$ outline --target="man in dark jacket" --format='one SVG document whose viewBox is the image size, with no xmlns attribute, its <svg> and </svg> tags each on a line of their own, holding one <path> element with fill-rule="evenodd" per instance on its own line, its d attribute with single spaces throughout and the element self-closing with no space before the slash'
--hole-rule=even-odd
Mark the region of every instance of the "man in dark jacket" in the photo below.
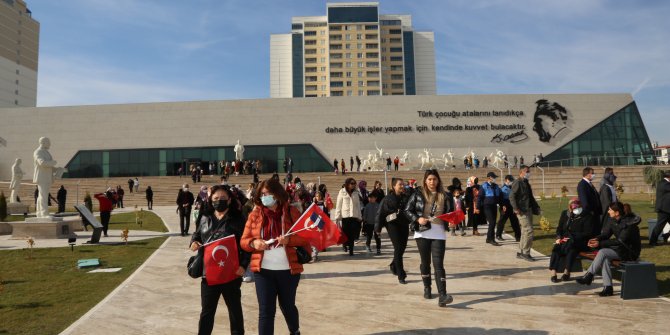
<svg viewBox="0 0 670 335">
<path fill-rule="evenodd" d="M 540 208 L 535 199 L 530 185 L 528 181 L 531 175 L 530 168 L 522 164 L 520 168 L 519 178 L 514 181 L 512 185 L 512 189 L 510 195 L 510 202 L 516 215 L 519 219 L 521 229 L 520 252 L 517 253 L 517 257 L 529 261 L 535 261 L 530 255 L 530 251 L 532 247 L 533 239 L 533 215 L 540 215 Z"/>
<path fill-rule="evenodd" d="M 495 181 L 498 176 L 493 172 L 489 172 L 487 175 L 487 181 L 481 185 L 481 189 L 478 195 L 478 208 L 482 208 L 488 225 L 486 243 L 496 246 L 500 246 L 500 244 L 495 241 L 495 229 L 497 217 L 497 206 L 503 207 L 503 196 L 501 190 L 495 182 Z"/>
<path fill-rule="evenodd" d="M 618 201 L 615 186 L 615 184 L 617 177 L 614 173 L 613 168 L 607 167 L 605 170 L 604 175 L 601 181 L 599 192 L 600 196 L 601 209 L 601 213 L 603 213 L 601 220 L 601 227 L 604 225 L 608 218 L 608 215 L 604 215 L 607 213 L 609 205 L 613 202 Z"/>
<path fill-rule="evenodd" d="M 521 232 L 517 215 L 513 211 L 510 201 L 511 186 L 514 180 L 513 175 L 506 175 L 504 185 L 500 188 L 503 195 L 503 207 L 500 208 L 500 218 L 496 226 L 496 239 L 503 240 L 502 234 L 504 233 L 504 227 L 507 220 L 509 219 L 512 228 L 514 232 L 515 241 L 520 242 Z"/>
<path fill-rule="evenodd" d="M 191 210 L 195 200 L 193 194 L 189 191 L 188 184 L 184 184 L 178 195 L 176 202 L 178 206 L 177 210 L 180 216 L 180 222 L 181 236 L 187 235 L 189 230 L 190 224 L 190 218 Z"/>
<path fill-rule="evenodd" d="M 65 206 L 66 202 L 67 192 L 63 185 L 61 185 L 57 193 L 58 210 L 59 214 L 65 212 Z"/>
<path fill-rule="evenodd" d="M 656 186 L 656 192 L 655 209 L 657 213 L 657 223 L 650 236 L 650 246 L 656 246 L 658 239 L 666 224 L 670 224 L 670 170 L 664 172 L 664 179 Z M 664 234 L 664 239 L 667 243 L 668 236 Z"/>
<path fill-rule="evenodd" d="M 590 167 L 583 168 L 583 177 L 577 185 L 577 189 L 578 197 L 582 205 L 583 211 L 591 214 L 594 221 L 592 226 L 594 230 L 594 235 L 600 234 L 602 226 L 601 221 L 602 210 L 599 195 L 592 183 L 592 181 L 595 177 L 594 169 Z"/>
</svg>

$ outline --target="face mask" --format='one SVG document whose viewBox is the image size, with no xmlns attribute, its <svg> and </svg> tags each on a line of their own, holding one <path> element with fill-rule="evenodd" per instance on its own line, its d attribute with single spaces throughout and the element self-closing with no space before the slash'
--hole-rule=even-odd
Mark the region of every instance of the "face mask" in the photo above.
<svg viewBox="0 0 670 335">
<path fill-rule="evenodd" d="M 596 178 L 597 175 L 594 173 L 593 175 L 592 173 L 592 177 L 590 179 L 591 181 Z"/>
<path fill-rule="evenodd" d="M 529 179 L 531 178 L 531 173 L 529 172 L 525 174 L 524 178 L 528 180 Z"/>
<path fill-rule="evenodd" d="M 273 195 L 265 195 L 267 196 L 262 196 L 261 199 L 262 204 L 266 207 L 271 207 L 276 204 L 276 201 Z"/>
<path fill-rule="evenodd" d="M 491 183 L 496 183 L 496 179 L 494 177 L 492 180 L 491 178 Z"/>
<path fill-rule="evenodd" d="M 183 188 L 184 193 L 185 192 L 188 192 L 189 188 Z"/>
<path fill-rule="evenodd" d="M 212 202 L 212 205 L 215 210 L 219 212 L 222 212 L 228 209 L 228 201 L 226 200 L 218 200 Z"/>
<path fill-rule="evenodd" d="M 582 213 L 583 209 L 581 207 L 579 208 L 572 209 L 574 210 L 572 211 L 574 215 L 580 215 Z"/>
</svg>

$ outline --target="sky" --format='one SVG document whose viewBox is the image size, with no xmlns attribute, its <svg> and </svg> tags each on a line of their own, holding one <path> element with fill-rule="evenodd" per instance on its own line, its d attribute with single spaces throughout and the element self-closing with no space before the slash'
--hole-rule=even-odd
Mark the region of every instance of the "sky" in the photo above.
<svg viewBox="0 0 670 335">
<path fill-rule="evenodd" d="M 70 0 L 66 1 L 27 0 L 28 6 L 41 25 L 37 106 L 54 106 L 179 101 L 269 98 L 269 40 L 272 33 L 290 33 L 291 17 L 325 15 L 326 0 Z M 412 14 L 414 29 L 435 31 L 437 94 L 615 93 L 631 93 L 635 99 L 652 142 L 670 145 L 670 133 L 667 120 L 670 113 L 670 19 L 670 1 L 658 0 L 631 1 L 595 0 L 380 0 L 380 14 Z"/>
</svg>

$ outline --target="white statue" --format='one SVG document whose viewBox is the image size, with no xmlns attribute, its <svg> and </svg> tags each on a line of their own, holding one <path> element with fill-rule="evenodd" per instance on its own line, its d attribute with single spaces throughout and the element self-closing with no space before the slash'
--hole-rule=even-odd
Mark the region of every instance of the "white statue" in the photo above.
<svg viewBox="0 0 670 335">
<path fill-rule="evenodd" d="M 447 155 L 449 158 L 449 163 L 453 164 L 453 159 L 454 155 L 451 149 L 449 149 L 447 153 Z"/>
<path fill-rule="evenodd" d="M 48 197 L 50 188 L 53 182 L 54 178 L 59 178 L 66 169 L 60 168 L 56 168 L 56 161 L 52 159 L 52 157 L 48 150 L 51 144 L 49 138 L 41 137 L 39 140 L 39 146 L 35 151 L 33 156 L 34 160 L 34 171 L 33 182 L 37 184 L 38 192 L 36 211 L 36 216 L 39 218 L 49 218 L 48 203 Z"/>
<path fill-rule="evenodd" d="M 405 165 L 410 162 L 410 157 L 408 151 L 406 150 L 404 154 L 400 159 L 400 162 L 404 164 L 402 165 Z"/>
<path fill-rule="evenodd" d="M 419 169 L 424 169 L 424 165 L 427 168 L 431 168 L 435 165 L 435 160 L 431 159 L 432 153 L 431 155 L 430 149 L 425 149 L 424 147 L 424 155 L 419 154 L 418 157 L 421 161 L 421 165 Z"/>
<path fill-rule="evenodd" d="M 17 158 L 12 166 L 12 177 L 10 185 L 11 194 L 10 197 L 10 203 L 18 203 L 18 194 L 21 186 L 21 182 L 24 174 L 20 166 L 22 162 L 21 158 Z"/>
<path fill-rule="evenodd" d="M 243 154 L 245 150 L 243 145 L 240 144 L 240 140 L 238 138 L 237 143 L 234 147 L 235 157 L 236 155 L 236 160 L 242 161 L 243 159 Z"/>
<path fill-rule="evenodd" d="M 504 163 L 505 160 L 503 159 L 504 155 L 504 153 L 500 150 L 497 149 L 495 154 L 495 156 L 493 152 L 488 156 L 490 157 L 492 161 L 491 165 L 496 166 L 494 167 L 498 168 L 500 167 L 499 165 Z"/>
</svg>

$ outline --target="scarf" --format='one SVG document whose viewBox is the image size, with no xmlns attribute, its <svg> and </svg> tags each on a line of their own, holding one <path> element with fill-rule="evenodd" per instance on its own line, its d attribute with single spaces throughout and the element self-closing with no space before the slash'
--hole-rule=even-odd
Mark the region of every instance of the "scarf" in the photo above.
<svg viewBox="0 0 670 335">
<path fill-rule="evenodd" d="M 276 212 L 269 208 L 263 206 L 262 208 L 264 221 L 263 222 L 261 235 L 264 240 L 277 239 L 282 233 L 282 226 L 283 208 L 279 207 Z"/>
</svg>

